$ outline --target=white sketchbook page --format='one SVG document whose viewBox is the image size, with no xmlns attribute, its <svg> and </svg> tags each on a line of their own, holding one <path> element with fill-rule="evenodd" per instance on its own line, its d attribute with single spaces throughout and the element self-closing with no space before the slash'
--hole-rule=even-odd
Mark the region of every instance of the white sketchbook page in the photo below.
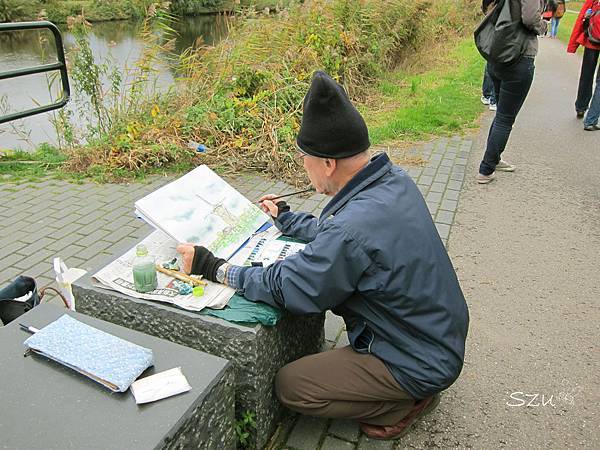
<svg viewBox="0 0 600 450">
<path fill-rule="evenodd" d="M 262 225 L 269 220 L 269 216 L 243 196 L 207 167 L 203 165 L 135 202 L 136 209 L 151 222 L 180 243 L 191 243 L 204 246 L 213 252 L 216 256 L 227 259 Z"/>
</svg>

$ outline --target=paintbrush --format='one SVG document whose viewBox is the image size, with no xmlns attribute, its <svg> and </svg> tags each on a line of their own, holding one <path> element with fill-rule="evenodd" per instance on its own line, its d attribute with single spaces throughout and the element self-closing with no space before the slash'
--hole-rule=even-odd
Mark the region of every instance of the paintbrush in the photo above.
<svg viewBox="0 0 600 450">
<path fill-rule="evenodd" d="M 295 192 L 285 194 L 281 195 L 272 198 L 264 199 L 267 200 L 273 201 L 282 198 L 291 196 L 308 192 L 313 191 L 314 191 L 314 188 L 311 188 L 307 189 Z M 256 203 L 261 203 L 261 201 L 257 201 Z"/>
<path fill-rule="evenodd" d="M 189 283 L 194 285 L 205 286 L 209 284 L 206 281 L 189 276 L 181 272 L 172 270 L 171 269 L 167 269 L 157 264 L 156 269 L 160 272 L 170 276 L 184 282 Z"/>
</svg>

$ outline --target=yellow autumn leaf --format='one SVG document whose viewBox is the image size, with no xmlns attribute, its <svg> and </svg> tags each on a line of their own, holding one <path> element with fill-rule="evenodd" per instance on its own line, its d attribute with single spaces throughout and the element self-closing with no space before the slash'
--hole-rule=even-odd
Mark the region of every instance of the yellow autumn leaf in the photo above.
<svg viewBox="0 0 600 450">
<path fill-rule="evenodd" d="M 158 105 L 156 104 L 152 107 L 151 111 L 151 115 L 153 118 L 157 117 L 160 112 L 160 109 Z"/>
</svg>

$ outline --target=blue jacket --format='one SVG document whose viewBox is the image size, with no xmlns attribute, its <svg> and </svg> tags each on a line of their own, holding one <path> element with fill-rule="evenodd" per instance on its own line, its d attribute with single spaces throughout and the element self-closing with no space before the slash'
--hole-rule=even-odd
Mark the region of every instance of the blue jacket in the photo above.
<svg viewBox="0 0 600 450">
<path fill-rule="evenodd" d="M 421 399 L 445 389 L 455 381 L 462 369 L 468 322 L 468 310 L 452 265 L 420 192 L 407 173 L 392 164 L 385 153 L 374 157 L 328 204 L 319 218 L 303 213 L 283 212 L 274 223 L 286 235 L 302 239 L 308 242 L 304 250 L 266 268 L 244 268 L 238 273 L 237 286 L 248 300 L 262 301 L 295 314 L 318 313 L 329 309 L 344 318 L 350 343 L 357 352 L 370 352 L 383 360 L 399 384 L 416 399 Z"/>
</svg>

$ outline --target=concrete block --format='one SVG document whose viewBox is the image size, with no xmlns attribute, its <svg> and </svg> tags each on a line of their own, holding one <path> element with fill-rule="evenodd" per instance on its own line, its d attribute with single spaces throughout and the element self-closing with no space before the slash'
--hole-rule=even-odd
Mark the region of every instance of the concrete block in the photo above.
<svg viewBox="0 0 600 450">
<path fill-rule="evenodd" d="M 443 193 L 446 188 L 446 185 L 443 183 L 435 182 L 431 185 L 430 192 L 432 192 Z"/>
<path fill-rule="evenodd" d="M 446 224 L 436 223 L 435 224 L 435 225 L 442 240 L 447 240 L 449 236 L 450 228 L 450 226 Z"/>
<path fill-rule="evenodd" d="M 460 191 L 462 187 L 462 181 L 450 180 L 449 182 L 448 180 L 447 188 L 452 190 L 456 190 Z"/>
<path fill-rule="evenodd" d="M 155 449 L 184 449 L 235 450 L 233 373 L 231 363 L 225 360 L 108 323 L 66 310 L 55 305 L 42 304 L 23 315 L 22 321 L 42 327 L 66 314 L 93 327 L 153 350 L 154 366 L 145 372 L 146 376 L 180 366 L 193 389 L 187 393 L 146 405 L 137 405 L 130 392 L 114 394 L 78 373 L 46 360 L 26 361 L 28 369 L 23 369 L 23 359 L 9 358 L 12 353 L 23 352 L 23 333 L 15 322 L 0 329 L 2 345 L 0 355 L 3 362 L 3 378 L 6 382 L 0 388 L 3 407 L 0 411 L 0 424 L 19 424 L 3 436 L 3 445 L 7 448 L 87 448 L 103 448 L 136 450 Z M 39 401 L 49 396 L 58 401 Z M 68 432 L 63 428 L 67 419 L 69 426 Z M 26 407 L 36 403 L 36 408 Z"/>
<path fill-rule="evenodd" d="M 452 173 L 450 177 L 451 180 L 459 181 L 461 182 L 464 180 L 465 174 L 461 173 Z"/>
<path fill-rule="evenodd" d="M 23 271 L 15 267 L 8 267 L 1 271 L 0 272 L 0 287 L 3 287 L 19 275 L 21 275 Z"/>
<path fill-rule="evenodd" d="M 327 436 L 324 441 L 321 447 L 321 450 L 355 450 L 355 444 L 348 442 L 329 436 Z"/>
<path fill-rule="evenodd" d="M 429 202 L 434 203 L 438 203 L 441 201 L 442 197 L 442 193 L 438 192 L 431 192 L 431 191 L 427 194 L 426 199 L 426 201 Z"/>
<path fill-rule="evenodd" d="M 431 202 L 426 202 L 430 213 L 433 217 L 436 214 L 439 208 L 439 203 Z"/>
<path fill-rule="evenodd" d="M 89 274 L 75 283 L 73 290 L 78 303 L 77 311 L 117 324 L 230 360 L 234 364 L 235 375 L 236 409 L 238 415 L 247 410 L 255 412 L 257 427 L 252 444 L 260 448 L 265 444 L 276 427 L 283 410 L 275 395 L 273 387 L 275 374 L 282 366 L 303 356 L 319 352 L 324 342 L 323 333 L 324 314 L 303 316 L 284 315 L 275 327 L 266 327 L 259 324 L 245 326 L 163 304 L 130 297 L 91 285 Z M 105 264 L 101 264 L 90 271 L 91 275 Z"/>
<path fill-rule="evenodd" d="M 82 237 L 76 244 L 83 246 L 81 247 L 86 247 L 90 246 L 99 240 L 104 240 L 111 232 L 107 230 L 100 229 L 96 229 L 90 233 L 84 233 L 86 237 Z"/>
<path fill-rule="evenodd" d="M 450 211 L 440 210 L 439 210 L 435 218 L 435 222 L 443 224 L 452 225 L 454 217 L 454 213 Z"/>
<path fill-rule="evenodd" d="M 106 241 L 101 240 L 96 242 L 92 246 L 84 247 L 82 251 L 79 252 L 77 256 L 85 260 L 91 259 L 93 257 L 102 252 L 107 248 L 110 247 L 111 243 Z"/>
<path fill-rule="evenodd" d="M 445 174 L 439 173 L 434 177 L 435 182 L 443 183 L 447 183 L 450 177 L 448 174 Z"/>
<path fill-rule="evenodd" d="M 419 177 L 418 184 L 430 186 L 433 182 L 433 178 L 432 176 L 422 175 L 423 176 Z"/>
<path fill-rule="evenodd" d="M 48 261 L 55 253 L 47 249 L 42 249 L 31 255 L 25 257 L 13 263 L 14 266 L 21 269 L 28 269 L 32 267 L 41 261 Z"/>
<path fill-rule="evenodd" d="M 0 247 L 0 259 L 5 265 L 4 260 L 4 258 L 8 255 L 10 255 L 18 251 L 27 245 L 27 244 L 17 241 L 15 241 L 3 246 Z"/>
<path fill-rule="evenodd" d="M 453 200 L 443 200 L 440 206 L 441 209 L 449 211 L 455 212 L 457 207 L 457 201 Z"/>
<path fill-rule="evenodd" d="M 347 441 L 355 442 L 359 439 L 360 430 L 358 425 L 356 421 L 348 420 L 333 420 L 329 427 L 329 433 L 335 436 L 343 439 Z"/>
<path fill-rule="evenodd" d="M 123 238 L 137 231 L 138 230 L 134 227 L 126 225 L 127 226 L 123 226 L 117 230 L 110 232 L 104 239 L 112 244 L 120 242 Z"/>
<path fill-rule="evenodd" d="M 396 443 L 393 441 L 389 441 L 370 439 L 366 436 L 364 434 L 361 438 L 357 447 L 357 450 L 392 450 Z"/>
<path fill-rule="evenodd" d="M 66 227 L 62 229 L 52 232 L 50 236 L 55 239 L 53 243 L 47 245 L 46 249 L 47 248 L 51 250 L 60 250 L 64 248 L 73 243 L 77 243 L 85 237 L 76 232 L 79 228 L 79 224 L 71 224 Z"/>
<path fill-rule="evenodd" d="M 440 174 L 450 174 L 451 172 L 451 167 L 449 166 L 440 166 L 438 169 L 437 173 Z"/>
<path fill-rule="evenodd" d="M 33 254 L 42 248 L 46 247 L 50 244 L 55 242 L 55 240 L 48 237 L 43 237 L 38 240 L 32 243 L 27 245 L 20 250 L 20 253 L 24 255 L 31 255 Z"/>
<path fill-rule="evenodd" d="M 58 249 L 54 251 L 55 255 L 59 256 L 63 259 L 71 258 L 73 256 L 77 257 L 83 260 L 88 259 L 80 256 L 84 252 L 86 247 L 79 245 L 79 242 L 77 242 Z"/>
<path fill-rule="evenodd" d="M 325 430 L 327 424 L 327 420 L 317 418 L 308 416 L 300 416 L 291 433 L 287 440 L 286 445 L 298 450 L 313 450 L 317 449 L 322 435 Z"/>
<path fill-rule="evenodd" d="M 449 190 L 449 189 L 444 192 L 444 199 L 450 200 L 454 200 L 458 201 L 460 193 L 460 191 L 453 190 Z"/>
<path fill-rule="evenodd" d="M 19 262 L 26 258 L 24 255 L 17 253 L 12 253 L 6 255 L 2 257 L 2 263 L 3 267 L 8 267 L 14 265 Z"/>
<path fill-rule="evenodd" d="M 430 167 L 426 167 L 422 172 L 422 175 L 430 176 L 434 177 L 437 171 L 435 168 Z"/>
</svg>

